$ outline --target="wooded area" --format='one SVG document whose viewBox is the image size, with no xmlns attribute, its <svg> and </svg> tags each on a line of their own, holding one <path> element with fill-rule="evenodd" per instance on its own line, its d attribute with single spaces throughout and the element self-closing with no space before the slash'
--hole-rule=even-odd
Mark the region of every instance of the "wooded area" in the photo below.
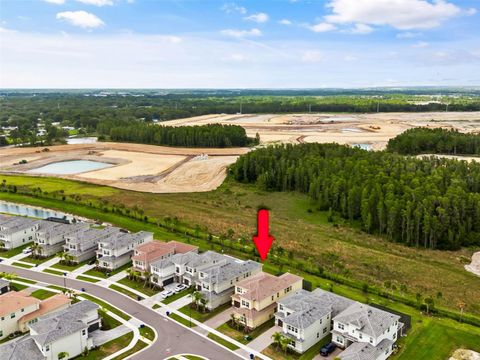
<svg viewBox="0 0 480 360">
<path fill-rule="evenodd" d="M 110 129 L 110 141 L 129 142 L 147 144 L 188 147 L 215 147 L 219 148 L 230 147 L 242 147 L 254 144 L 258 144 L 258 138 L 254 139 L 248 138 L 244 128 L 240 126 L 232 125 L 211 124 L 202 126 L 188 126 L 174 127 L 158 125 L 149 125 L 140 123 Z"/>
<path fill-rule="evenodd" d="M 289 145 L 262 148 L 241 156 L 230 170 L 234 178 L 241 182 L 256 183 L 260 189 L 275 191 L 296 191 L 308 193 L 319 209 L 334 211 L 353 222 L 359 221 L 365 231 L 385 235 L 389 240 L 413 246 L 437 249 L 457 249 L 461 246 L 480 244 L 480 164 L 434 158 L 420 159 L 384 152 L 372 152 L 335 144 L 309 144 Z"/>
<path fill-rule="evenodd" d="M 434 129 L 422 127 L 410 129 L 392 139 L 388 140 L 387 151 L 400 153 L 401 154 L 412 155 L 425 153 L 440 154 L 450 154 L 454 155 L 458 154 L 467 155 L 480 155 L 480 135 L 474 134 L 469 134 L 461 133 L 455 130 L 449 130 L 440 128 Z"/>
</svg>

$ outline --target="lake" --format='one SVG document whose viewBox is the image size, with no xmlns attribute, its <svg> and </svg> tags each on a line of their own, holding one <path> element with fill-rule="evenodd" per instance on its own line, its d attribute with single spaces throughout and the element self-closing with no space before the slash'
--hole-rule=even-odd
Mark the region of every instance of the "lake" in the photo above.
<svg viewBox="0 0 480 360">
<path fill-rule="evenodd" d="M 27 171 L 30 173 L 57 174 L 63 175 L 76 174 L 96 170 L 105 168 L 113 166 L 111 164 L 95 161 L 85 160 L 74 160 L 70 161 L 66 161 L 51 163 L 47 165 Z"/>
</svg>

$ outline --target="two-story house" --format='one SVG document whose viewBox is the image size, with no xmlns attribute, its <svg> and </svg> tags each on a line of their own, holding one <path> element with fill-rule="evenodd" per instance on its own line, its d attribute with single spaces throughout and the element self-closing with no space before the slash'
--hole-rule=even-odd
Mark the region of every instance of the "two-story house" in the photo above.
<svg viewBox="0 0 480 360">
<path fill-rule="evenodd" d="M 352 359 L 357 359 L 359 355 L 369 353 L 372 360 L 383 360 L 387 358 L 391 355 L 395 343 L 403 327 L 399 316 L 394 314 L 359 302 L 355 302 L 333 318 L 332 340 L 337 346 L 347 349 L 338 356 L 343 360 Z"/>
<path fill-rule="evenodd" d="M 211 251 L 206 251 L 206 252 L 189 257 L 175 257 L 172 259 L 175 267 L 175 281 L 182 283 L 188 286 L 196 286 L 197 290 L 201 290 L 199 282 L 199 276 L 200 272 L 212 267 L 214 267 L 226 264 L 231 258 L 221 254 Z"/>
<path fill-rule="evenodd" d="M 232 258 L 224 264 L 207 268 L 199 271 L 198 280 L 198 285 L 205 301 L 206 301 L 206 307 L 211 310 L 230 301 L 237 283 L 245 279 L 255 275 L 261 272 L 262 266 L 261 264 L 250 260 L 244 261 Z"/>
<path fill-rule="evenodd" d="M 81 301 L 64 309 L 43 317 L 39 318 L 37 322 L 29 325 L 30 335 L 9 342 L 0 346 L 0 353 L 2 358 L 14 360 L 58 360 L 60 354 L 67 353 L 68 355 L 67 359 L 71 359 L 81 354 L 86 349 L 91 349 L 93 346 L 93 340 L 91 336 L 91 332 L 100 328 L 101 319 L 98 314 L 98 305 L 88 301 Z"/>
<path fill-rule="evenodd" d="M 195 252 L 190 252 L 183 254 L 176 254 L 167 259 L 157 260 L 151 263 L 151 272 L 152 274 L 150 280 L 152 283 L 161 287 L 165 286 L 174 282 L 175 281 L 182 282 L 180 278 L 181 268 L 182 268 L 184 273 L 184 265 L 192 259 L 200 255 Z M 178 263 L 176 268 L 175 263 Z M 177 274 L 176 269 L 178 272 Z"/>
<path fill-rule="evenodd" d="M 107 238 L 115 236 L 120 233 L 120 229 L 115 227 L 107 227 L 103 229 L 98 229 L 92 228 L 85 231 L 81 231 L 76 233 L 67 235 L 65 238 L 65 243 L 63 246 L 65 252 L 72 256 L 75 262 L 79 263 L 95 257 L 99 242 Z"/>
<path fill-rule="evenodd" d="M 192 252 L 198 252 L 198 247 L 192 245 L 174 241 L 165 242 L 156 241 L 152 241 L 136 246 L 132 258 L 132 268 L 142 274 L 152 272 L 152 264 L 156 262 L 169 259 L 176 254 L 182 254 Z"/>
<path fill-rule="evenodd" d="M 275 315 L 275 323 L 282 328 L 284 335 L 292 340 L 288 346 L 297 353 L 303 353 L 323 338 L 330 335 L 332 318 L 355 302 L 354 301 L 338 295 L 320 289 L 316 289 L 312 292 L 301 289 L 292 294 L 277 301 L 278 305 L 277 312 Z"/>
<path fill-rule="evenodd" d="M 12 216 L 12 217 L 0 215 L 0 247 L 8 249 L 12 249 L 34 241 L 35 231 L 38 229 L 40 221 L 28 218 Z"/>
<path fill-rule="evenodd" d="M 100 267 L 110 270 L 114 270 L 130 262 L 131 258 L 134 253 L 134 249 L 138 246 L 153 241 L 153 233 L 149 232 L 141 231 L 136 233 L 118 233 L 113 236 L 110 236 L 103 239 L 98 243 L 98 248 L 96 252 Z"/>
<path fill-rule="evenodd" d="M 261 271 L 260 273 L 238 282 L 235 287 L 235 293 L 232 297 L 232 304 L 234 308 L 234 316 L 237 321 L 250 329 L 253 329 L 267 321 L 273 318 L 277 307 L 277 302 L 289 294 L 302 288 L 303 280 L 301 277 L 288 273 L 283 274 L 278 277 Z"/>
<path fill-rule="evenodd" d="M 40 246 L 35 250 L 38 255 L 46 257 L 53 255 L 63 250 L 63 247 L 66 241 L 66 237 L 89 229 L 89 225 L 85 223 L 67 224 L 60 223 L 49 221 L 41 221 L 38 229 L 36 230 L 35 235 L 34 242 Z"/>
<path fill-rule="evenodd" d="M 38 317 L 60 309 L 69 305 L 71 300 L 63 294 L 55 295 L 48 299 L 42 301 L 30 296 L 24 292 L 18 292 L 12 291 L 0 295 L 0 340 L 15 332 L 25 332 L 29 323 L 35 322 Z"/>
</svg>

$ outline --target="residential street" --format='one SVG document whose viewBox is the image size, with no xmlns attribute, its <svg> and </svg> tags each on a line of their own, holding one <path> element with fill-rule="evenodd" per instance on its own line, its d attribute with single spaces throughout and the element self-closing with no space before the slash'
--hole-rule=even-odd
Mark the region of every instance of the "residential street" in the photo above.
<svg viewBox="0 0 480 360">
<path fill-rule="evenodd" d="M 233 353 L 218 346 L 214 343 L 179 325 L 174 321 L 164 318 L 154 311 L 144 306 L 129 298 L 120 295 L 112 290 L 98 286 L 93 283 L 86 282 L 70 279 L 66 279 L 67 287 L 78 290 L 85 289 L 87 294 L 90 294 L 102 299 L 107 302 L 144 322 L 157 331 L 158 336 L 154 344 L 139 354 L 132 356 L 132 359 L 138 360 L 142 359 L 163 359 L 169 356 L 182 353 L 193 353 L 201 355 L 213 360 L 214 359 L 222 360 L 242 358 Z M 64 279 L 60 277 L 41 272 L 0 264 L 0 271 L 14 273 L 21 277 L 59 286 L 64 286 Z"/>
</svg>

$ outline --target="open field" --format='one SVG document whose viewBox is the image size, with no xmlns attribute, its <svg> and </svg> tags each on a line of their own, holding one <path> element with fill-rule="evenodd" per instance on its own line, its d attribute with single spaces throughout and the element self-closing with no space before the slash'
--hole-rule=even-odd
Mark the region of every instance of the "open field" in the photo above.
<svg viewBox="0 0 480 360">
<path fill-rule="evenodd" d="M 90 144 L 62 145 L 48 147 L 48 152 L 41 151 L 41 148 L 8 148 L 0 149 L 0 172 L 7 173 L 18 173 L 30 175 L 29 171 L 49 164 L 74 160 L 87 160 L 109 164 L 114 166 L 97 170 L 67 175 L 61 175 L 36 173 L 35 176 L 54 176 L 69 179 L 73 179 L 130 190 L 161 193 L 166 192 L 178 192 L 207 191 L 217 188 L 223 181 L 226 175 L 226 167 L 235 162 L 238 156 L 249 150 L 244 148 L 212 149 L 173 148 L 149 145 L 112 143 L 94 143 Z M 196 158 L 200 154 L 208 154 L 208 157 Z M 27 160 L 27 164 L 17 164 L 23 160 Z"/>
<path fill-rule="evenodd" d="M 294 114 L 276 115 L 272 114 L 254 115 L 250 114 L 238 115 L 207 115 L 163 122 L 162 125 L 180 126 L 191 125 L 203 125 L 213 123 L 239 125 L 245 128 L 248 136 L 253 137 L 258 131 L 262 144 L 270 143 L 329 142 L 354 145 L 361 144 L 369 145 L 373 149 L 384 149 L 389 139 L 396 136 L 409 128 L 421 126 L 454 128 L 464 132 L 478 131 L 480 124 L 480 112 L 431 112 L 429 113 L 381 113 L 359 114 Z"/>
</svg>

